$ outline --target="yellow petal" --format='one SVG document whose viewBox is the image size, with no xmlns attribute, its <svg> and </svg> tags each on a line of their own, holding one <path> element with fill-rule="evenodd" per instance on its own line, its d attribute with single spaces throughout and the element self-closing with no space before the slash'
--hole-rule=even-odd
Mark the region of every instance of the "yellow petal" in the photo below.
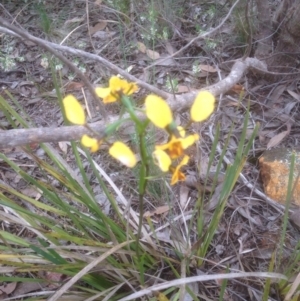
<svg viewBox="0 0 300 301">
<path fill-rule="evenodd" d="M 182 156 L 183 152 L 183 149 L 181 141 L 183 139 L 179 138 L 176 138 L 175 135 L 171 135 L 171 137 L 167 144 L 160 145 L 156 145 L 155 148 L 157 150 L 163 150 L 163 151 L 167 150 L 168 154 L 169 154 L 171 159 L 174 159 L 179 157 Z"/>
<path fill-rule="evenodd" d="M 99 150 L 100 146 L 99 140 L 98 143 L 93 145 L 93 147 L 92 145 L 90 149 L 91 151 L 92 152 L 97 152 Z"/>
<path fill-rule="evenodd" d="M 185 155 L 180 163 L 179 163 L 178 167 L 180 168 L 188 163 L 189 159 L 189 156 Z"/>
<path fill-rule="evenodd" d="M 118 95 L 117 93 L 114 94 L 111 90 L 110 88 L 99 88 L 99 87 L 95 89 L 96 94 L 101 98 L 102 98 L 104 103 L 108 103 L 115 102 L 117 101 L 119 96 Z"/>
<path fill-rule="evenodd" d="M 109 154 L 116 159 L 126 166 L 131 168 L 135 166 L 137 162 L 136 158 L 134 154 L 128 146 L 123 143 L 119 141 L 117 141 L 110 147 L 109 152 Z"/>
<path fill-rule="evenodd" d="M 104 88 L 98 87 L 94 89 L 96 90 L 95 91 L 97 95 L 101 98 L 105 98 L 106 97 L 110 94 L 111 90 L 110 88 Z"/>
<path fill-rule="evenodd" d="M 96 142 L 97 144 L 97 139 L 91 137 L 85 134 L 84 134 L 81 139 L 81 143 L 86 147 L 90 147 L 94 145 Z"/>
<path fill-rule="evenodd" d="M 109 87 L 111 90 L 112 91 L 118 93 L 116 92 L 121 92 L 126 95 L 130 95 L 137 91 L 138 90 L 138 86 L 134 83 L 130 83 L 125 80 L 123 80 L 116 76 L 112 76 L 109 82 Z"/>
<path fill-rule="evenodd" d="M 85 114 L 83 109 L 81 105 L 76 98 L 72 95 L 68 95 L 63 99 L 63 103 L 66 114 L 67 119 L 72 123 L 80 125 L 84 125 L 85 123 Z"/>
<path fill-rule="evenodd" d="M 139 88 L 138 87 L 136 83 L 130 83 L 130 85 L 126 91 L 124 91 L 124 94 L 129 95 L 131 95 L 137 91 L 138 91 Z"/>
<path fill-rule="evenodd" d="M 199 122 L 203 121 L 209 117 L 212 113 L 214 109 L 215 105 L 215 97 L 208 91 L 203 91 L 199 92 L 191 108 L 191 113 L 190 111 L 191 116 L 191 120 L 195 122 Z"/>
<path fill-rule="evenodd" d="M 163 172 L 167 172 L 169 170 L 171 163 L 171 159 L 165 151 L 158 149 L 154 151 L 153 154 L 152 154 L 155 161 L 155 162 Z"/>
<path fill-rule="evenodd" d="M 109 94 L 107 97 L 103 98 L 103 103 L 110 103 L 115 102 L 119 99 L 118 95 L 114 94 Z"/>
<path fill-rule="evenodd" d="M 181 126 L 177 126 L 177 131 L 178 129 L 179 134 L 181 137 L 185 137 L 186 131 L 185 133 L 185 129 Z"/>
<path fill-rule="evenodd" d="M 90 137 L 87 135 L 83 135 L 81 139 L 82 146 L 83 145 L 91 149 L 91 152 L 95 152 L 98 151 L 101 143 L 101 141 L 100 141 L 95 138 Z"/>
<path fill-rule="evenodd" d="M 195 143 L 199 138 L 200 137 L 197 134 L 191 135 L 183 138 L 178 138 L 174 135 L 171 135 L 171 137 L 169 141 L 165 144 L 161 145 L 156 145 L 154 149 L 159 150 L 167 151 L 167 152 L 172 160 L 173 159 L 180 157 L 184 154 L 184 150 L 186 149 Z"/>
<path fill-rule="evenodd" d="M 186 149 L 192 145 L 199 139 L 199 135 L 195 134 L 194 135 L 190 135 L 186 137 L 181 139 L 181 144 L 183 149 Z"/>
<path fill-rule="evenodd" d="M 185 155 L 182 160 L 179 164 L 173 171 L 173 173 L 171 181 L 171 185 L 173 185 L 177 183 L 179 181 L 184 181 L 186 178 L 184 174 L 180 171 L 180 168 L 188 163 L 189 159 L 189 156 Z"/>
<path fill-rule="evenodd" d="M 117 87 L 121 85 L 121 79 L 117 76 L 112 76 L 109 81 L 109 85 L 110 89 L 112 89 L 116 90 Z"/>
<path fill-rule="evenodd" d="M 173 185 L 177 183 L 179 181 L 185 181 L 186 177 L 184 173 L 183 173 L 178 169 L 176 169 L 172 176 L 171 183 L 169 184 Z"/>
<path fill-rule="evenodd" d="M 165 128 L 170 124 L 172 123 L 173 119 L 171 110 L 168 104 L 161 98 L 155 95 L 148 95 L 146 98 L 145 102 L 146 110 L 146 114 L 149 120 L 156 126 L 160 128 Z"/>
</svg>

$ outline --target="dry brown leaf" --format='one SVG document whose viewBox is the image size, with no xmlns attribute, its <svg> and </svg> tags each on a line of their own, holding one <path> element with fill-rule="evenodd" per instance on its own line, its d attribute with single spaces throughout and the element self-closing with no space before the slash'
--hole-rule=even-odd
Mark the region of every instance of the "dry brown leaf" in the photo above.
<svg viewBox="0 0 300 301">
<path fill-rule="evenodd" d="M 147 47 L 141 42 L 137 42 L 137 46 L 139 51 L 143 53 L 146 53 Z"/>
<path fill-rule="evenodd" d="M 197 74 L 198 79 L 199 78 L 207 78 L 209 76 L 209 72 L 202 70 Z"/>
<path fill-rule="evenodd" d="M 230 89 L 230 93 L 231 92 L 239 94 L 245 90 L 243 86 L 238 84 L 236 84 Z"/>
<path fill-rule="evenodd" d="M 180 202 L 181 208 L 185 208 L 188 201 L 188 197 L 190 189 L 186 186 L 185 185 L 181 185 L 180 190 Z"/>
<path fill-rule="evenodd" d="M 165 213 L 169 211 L 169 209 L 170 209 L 168 205 L 164 205 L 164 206 L 157 207 L 155 210 L 150 212 L 151 211 L 146 211 L 143 216 L 146 218 L 149 217 L 156 215 L 160 215 Z"/>
<path fill-rule="evenodd" d="M 190 92 L 190 88 L 184 85 L 178 85 L 177 88 L 177 93 L 183 93 Z"/>
<path fill-rule="evenodd" d="M 277 103 L 279 99 L 285 90 L 286 89 L 286 85 L 284 84 L 282 85 L 280 85 L 275 88 L 269 97 L 269 99 L 273 100 L 272 101 L 272 105 L 273 104 Z"/>
<path fill-rule="evenodd" d="M 289 134 L 291 130 L 292 123 L 291 122 L 287 122 L 286 127 L 287 127 L 287 131 L 284 131 L 278 134 L 271 138 L 267 146 L 267 148 L 275 147 L 275 146 L 279 145 L 284 138 L 289 135 Z"/>
<path fill-rule="evenodd" d="M 173 54 L 175 51 L 173 47 L 170 43 L 170 42 L 167 41 L 166 44 L 166 49 L 169 54 L 169 55 L 173 55 Z"/>
<path fill-rule="evenodd" d="M 217 69 L 209 65 L 204 65 L 200 64 L 199 67 L 201 71 L 205 71 L 211 73 L 213 73 L 217 72 Z"/>
<path fill-rule="evenodd" d="M 39 97 L 36 97 L 32 98 L 26 103 L 30 104 L 34 104 L 43 100 L 43 98 Z"/>
<path fill-rule="evenodd" d="M 67 142 L 63 141 L 59 141 L 58 143 L 59 147 L 62 151 L 65 155 L 67 152 L 68 146 Z"/>
<path fill-rule="evenodd" d="M 292 110 L 298 102 L 296 101 L 292 102 L 288 102 L 285 106 L 284 109 L 284 113 L 288 115 L 290 114 Z"/>
<path fill-rule="evenodd" d="M 54 288 L 58 288 L 60 286 L 64 279 L 66 279 L 66 275 L 60 273 L 52 272 L 46 272 L 45 278 L 51 283 L 48 287 L 52 289 Z"/>
<path fill-rule="evenodd" d="M 240 107 L 240 104 L 238 102 L 234 101 L 230 101 L 226 102 L 225 106 L 228 107 L 232 106 L 235 107 Z"/>
<path fill-rule="evenodd" d="M 100 31 L 104 29 L 105 29 L 105 28 L 107 25 L 107 21 L 104 20 L 99 22 L 95 25 L 96 26 L 90 27 L 90 34 L 92 35 L 98 31 Z"/>
<path fill-rule="evenodd" d="M 12 293 L 12 297 L 18 297 L 21 295 L 22 295 L 35 291 L 39 291 L 48 284 L 44 283 L 36 283 L 32 282 L 26 283 L 26 282 L 24 283 L 19 283 L 17 289 Z"/>
<path fill-rule="evenodd" d="M 296 275 L 298 276 L 294 275 L 295 279 L 294 279 L 292 284 L 289 288 L 289 290 L 285 296 L 284 301 L 297 300 L 299 300 L 299 288 L 298 290 L 300 283 L 300 273 L 299 273 Z"/>
<path fill-rule="evenodd" d="M 154 212 L 156 212 L 154 213 L 158 215 L 168 212 L 170 208 L 169 207 L 168 205 L 163 205 L 165 206 L 161 206 L 157 208 Z"/>
<path fill-rule="evenodd" d="M 158 52 L 150 50 L 151 49 L 147 49 L 146 52 L 147 56 L 153 60 L 156 60 L 160 58 L 160 54 Z"/>
<path fill-rule="evenodd" d="M 16 282 L 10 282 L 10 283 L 0 286 L 0 294 L 1 296 L 3 292 L 4 293 L 8 295 L 12 293 L 15 289 L 17 284 Z"/>
<path fill-rule="evenodd" d="M 69 82 L 65 87 L 66 92 L 68 92 L 76 90 L 80 90 L 84 85 L 83 83 L 79 82 Z"/>
<path fill-rule="evenodd" d="M 205 204 L 205 210 L 209 211 L 215 209 L 218 204 L 223 187 L 223 183 L 220 183 L 215 189 L 215 190 L 208 203 Z"/>
<path fill-rule="evenodd" d="M 161 66 L 174 66 L 176 63 L 172 57 L 169 57 L 169 58 L 164 55 L 165 56 L 162 56 L 156 60 L 156 65 Z"/>
<path fill-rule="evenodd" d="M 38 190 L 38 189 L 31 186 L 29 186 L 21 190 L 22 193 L 27 196 L 36 199 L 34 200 L 38 200 L 40 199 L 42 195 Z"/>
<path fill-rule="evenodd" d="M 300 96 L 297 92 L 296 94 L 295 92 L 288 89 L 287 88 L 287 92 L 294 98 L 298 101 L 300 101 Z"/>
<path fill-rule="evenodd" d="M 289 133 L 290 131 L 286 130 L 288 131 L 284 131 L 278 134 L 271 138 L 267 145 L 267 149 L 278 146 L 282 141 Z"/>
<path fill-rule="evenodd" d="M 99 30 L 93 34 L 93 38 L 96 38 L 103 41 L 108 40 L 112 38 L 116 35 L 116 32 L 115 31 L 111 31 Z"/>
<path fill-rule="evenodd" d="M 206 179 L 208 169 L 209 165 L 209 156 L 201 152 L 201 154 L 200 159 L 198 163 L 199 173 L 199 177 L 202 179 Z"/>
<path fill-rule="evenodd" d="M 86 20 L 82 17 L 75 17 L 75 18 L 68 20 L 64 23 L 66 25 L 70 23 L 84 22 L 82 21 Z"/>
<path fill-rule="evenodd" d="M 31 47 L 36 45 L 35 42 L 29 41 L 30 40 L 26 40 L 22 41 L 26 46 Z"/>
</svg>

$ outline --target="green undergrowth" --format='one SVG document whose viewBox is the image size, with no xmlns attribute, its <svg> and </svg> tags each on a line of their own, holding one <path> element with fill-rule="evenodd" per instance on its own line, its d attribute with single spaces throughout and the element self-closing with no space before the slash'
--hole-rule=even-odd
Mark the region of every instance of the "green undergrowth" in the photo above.
<svg viewBox="0 0 300 301">
<path fill-rule="evenodd" d="M 146 196 L 154 204 L 163 205 L 167 204 L 170 208 L 169 219 L 170 227 L 181 237 L 167 242 L 159 237 L 156 225 L 151 218 L 143 220 L 141 240 L 137 239 L 139 220 L 139 212 L 131 207 L 131 198 L 138 199 L 137 188 L 123 193 L 113 182 L 105 169 L 90 153 L 77 142 L 68 142 L 68 154 L 61 154 L 56 145 L 44 143 L 37 147 L 43 150 L 45 155 L 39 157 L 33 145 L 22 146 L 21 150 L 27 160 L 26 164 L 21 164 L 7 153 L 0 153 L 0 164 L 7 170 L 13 171 L 31 191 L 30 195 L 4 181 L 0 181 L 0 218 L 2 222 L 0 233 L 0 282 L 33 282 L 55 286 L 63 281 L 65 284 L 77 275 L 79 279 L 63 294 L 71 300 L 118 300 L 135 292 L 156 284 L 195 275 L 195 271 L 204 265 L 225 210 L 229 198 L 247 159 L 258 129 L 257 125 L 251 137 L 246 139 L 250 109 L 246 109 L 242 132 L 233 162 L 228 165 L 216 207 L 209 221 L 205 218 L 204 204 L 211 198 L 211 194 L 204 193 L 205 189 L 199 190 L 197 199 L 191 210 L 191 218 L 184 223 L 186 227 L 183 236 L 171 219 L 177 211 L 173 202 L 174 196 L 165 179 L 157 178 L 150 179 Z M 162 40 L 167 40 L 173 33 L 172 22 L 183 13 L 180 1 L 152 1 L 147 2 L 148 7 L 141 12 L 138 22 L 146 29 L 139 34 L 146 46 L 152 49 Z M 7 90 L 0 98 L 0 106 L 12 128 L 34 128 L 34 123 L 13 96 Z M 223 168 L 224 157 L 230 140 L 230 135 L 226 138 L 221 155 L 217 150 L 217 145 L 220 141 L 220 126 L 216 124 L 215 137 L 211 147 L 207 173 L 207 180 L 212 166 L 218 166 L 211 187 L 211 192 L 217 187 L 218 174 Z M 300 247 L 299 243 L 282 273 L 289 278 L 299 273 Z M 151 294 L 148 300 L 178 300 L 181 287 L 175 286 Z M 52 24 L 43 6 L 39 6 L 41 26 L 45 33 L 51 34 Z M 111 0 L 107 3 L 126 15 L 130 16 L 130 1 Z M 283 297 L 290 291 L 291 283 L 282 279 L 276 288 Z M 58 100 L 61 107 L 63 97 L 53 66 L 51 66 Z M 265 280 L 263 300 L 267 300 L 273 286 L 270 280 Z M 283 221 L 283 227 L 280 248 L 284 247 L 288 217 L 286 212 Z M 138 168 L 129 171 L 124 168 L 119 172 L 134 177 L 138 188 Z M 223 281 L 216 298 L 223 301 L 228 281 Z M 282 265 L 273 258 L 269 264 L 269 272 L 277 271 L 276 267 Z M 56 273 L 62 276 L 57 282 L 46 275 Z M 155 144 L 151 140 L 154 134 L 149 132 L 149 153 Z M 198 297 L 187 287 L 188 292 L 193 300 L 203 300 Z M 48 288 L 43 297 L 49 297 L 54 293 Z M 213 16 L 218 11 L 212 6 L 209 10 Z M 153 165 L 150 169 L 157 175 L 157 167 Z M 137 138 L 132 136 L 132 144 L 138 144 Z M 177 8 L 172 11 L 164 8 L 173 6 Z M 30 297 L 30 300 L 40 300 L 40 297 Z M 190 242 L 191 232 L 195 240 Z M 134 5 L 138 6 L 138 1 L 133 1 Z M 158 14 L 169 12 L 169 15 Z M 293 301 L 299 297 L 295 295 Z M 293 177 L 291 172 L 290 183 Z M 229 269 L 223 272 L 230 273 Z"/>
<path fill-rule="evenodd" d="M 218 201 L 210 219 L 206 219 L 204 205 L 212 195 L 203 192 L 205 188 L 198 191 L 198 199 L 193 201 L 190 219 L 184 220 L 184 230 L 179 230 L 172 218 L 178 216 L 173 194 L 164 178 L 159 178 L 156 165 L 150 166 L 156 176 L 149 179 L 145 198 L 151 200 L 154 208 L 160 205 L 168 205 L 170 209 L 167 218 L 171 231 L 177 235 L 169 241 L 162 239 L 156 225 L 150 217 L 142 219 L 141 235 L 138 240 L 140 214 L 144 214 L 131 206 L 131 198 L 138 200 L 138 189 L 132 183 L 130 190 L 121 191 L 110 178 L 102 164 L 97 162 L 86 149 L 76 142 L 70 142 L 68 154 L 61 154 L 56 145 L 46 143 L 38 145 L 44 152 L 43 156 L 38 156 L 32 144 L 21 148 L 28 164 L 21 164 L 7 153 L 0 153 L 0 164 L 21 178 L 30 195 L 4 181 L 0 181 L 0 217 L 3 222 L 0 234 L 0 263 L 1 267 L 0 282 L 35 282 L 54 287 L 63 281 L 67 284 L 76 279 L 63 294 L 70 299 L 76 295 L 76 300 L 137 300 L 130 296 L 141 289 L 153 286 L 158 283 L 195 275 L 195 270 L 204 266 L 229 198 L 246 161 L 258 130 L 257 125 L 249 139 L 247 135 L 249 108 L 245 112 L 245 117 L 242 131 L 234 160 L 227 167 L 223 184 L 218 197 Z M 36 126 L 18 102 L 7 90 L 4 96 L 0 96 L 0 106 L 12 128 L 28 128 Z M 231 136 L 230 132 L 224 143 L 223 150 L 219 155 L 217 146 L 220 140 L 220 126 L 216 125 L 207 171 L 207 180 L 212 165 L 217 168 L 211 184 L 211 191 L 215 190 Z M 148 300 L 177 300 L 183 289 L 174 285 L 160 291 L 154 290 L 154 296 Z M 285 267 L 284 274 L 289 278 L 299 271 L 299 244 Z M 63 97 L 55 68 L 52 68 L 54 85 L 61 107 Z M 281 280 L 276 287 L 281 295 L 285 296 L 291 289 L 291 284 L 285 280 Z M 120 173 L 126 175 L 123 180 L 131 174 L 138 188 L 139 176 L 138 167 L 131 170 L 120 169 Z M 288 217 L 288 206 L 284 219 L 279 253 L 283 251 Z M 270 280 L 266 280 L 263 297 L 266 301 L 274 286 Z M 277 261 L 273 258 L 269 266 L 269 272 L 275 272 L 281 265 L 280 253 Z M 154 149 L 154 134 L 151 129 L 147 135 L 149 153 Z M 222 301 L 228 284 L 224 280 L 218 295 Z M 194 300 L 202 300 L 187 286 L 185 291 Z M 54 298 L 52 290 L 46 290 L 44 297 Z M 50 276 L 56 272 L 60 276 L 60 280 L 54 280 Z M 132 143 L 138 145 L 139 139 L 132 137 Z M 290 183 L 293 183 L 293 172 L 290 173 Z M 123 189 L 129 185 L 124 184 L 120 185 Z M 297 292 L 292 300 L 297 300 Z M 193 232 L 193 241 L 189 238 Z"/>
<path fill-rule="evenodd" d="M 205 196 L 199 192 L 199 198 L 193 210 L 191 221 L 187 221 L 187 237 L 191 231 L 196 231 L 197 237 L 192 246 L 188 244 L 183 248 L 174 243 L 168 246 L 155 235 L 155 227 L 150 219 L 144 219 L 141 241 L 136 240 L 138 216 L 129 206 L 127 201 L 118 188 L 109 182 L 109 177 L 93 158 L 75 142 L 70 143 L 75 167 L 71 166 L 55 147 L 49 144 L 40 144 L 46 155 L 41 158 L 27 145 L 22 148 L 35 172 L 19 164 L 4 153 L 0 154 L 1 164 L 12 170 L 21 177 L 25 184 L 37 192 L 37 198 L 31 197 L 12 187 L 8 183 L 0 182 L 1 219 L 7 222 L 0 232 L 1 248 L 0 263 L 5 270 L 1 273 L 0 281 L 11 282 L 55 282 L 41 276 L 43 272 L 54 272 L 72 278 L 89 264 L 102 256 L 102 260 L 92 269 L 83 274 L 80 279 L 66 294 L 70 296 L 80 291 L 81 301 L 100 293 L 105 296 L 118 287 L 109 300 L 117 300 L 133 292 L 132 288 L 146 287 L 150 285 L 152 277 L 163 280 L 180 278 L 183 261 L 187 276 L 193 276 L 190 266 L 201 267 L 206 256 L 225 208 L 227 200 L 236 182 L 245 162 L 257 130 L 253 134 L 249 141 L 245 140 L 249 114 L 247 113 L 235 161 L 227 167 L 225 181 L 220 194 L 218 204 L 209 223 L 205 223 L 203 207 Z M 21 118 L 26 115 L 13 96 L 7 92 L 5 97 L 0 98 L 1 108 L 13 128 L 28 128 L 28 118 Z M 94 191 L 98 185 L 112 208 L 108 214 L 103 212 Z M 216 146 L 219 140 L 219 131 L 217 130 L 211 152 L 208 171 L 212 165 L 216 156 Z M 220 170 L 226 150 L 226 144 L 219 160 L 218 170 Z M 166 200 L 170 198 L 166 194 L 168 190 L 164 189 L 159 195 Z M 155 274 L 164 267 L 168 267 L 165 273 Z M 91 173 L 97 183 L 90 183 Z M 27 229 L 19 236 L 17 229 Z M 75 168 L 79 166 L 80 174 L 75 174 Z M 179 289 L 173 288 L 172 295 Z M 216 186 L 217 176 L 212 184 Z M 165 203 L 162 199 L 156 203 Z M 170 290 L 161 293 L 169 294 Z M 112 247 L 117 249 L 111 253 Z"/>
</svg>

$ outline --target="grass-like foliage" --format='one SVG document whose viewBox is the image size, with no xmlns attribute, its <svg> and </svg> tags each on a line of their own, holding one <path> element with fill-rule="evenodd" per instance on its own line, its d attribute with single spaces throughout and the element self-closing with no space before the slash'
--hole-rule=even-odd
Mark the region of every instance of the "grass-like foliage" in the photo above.
<svg viewBox="0 0 300 301">
<path fill-rule="evenodd" d="M 111 77 L 108 88 L 97 88 L 96 93 L 102 98 L 104 103 L 118 102 L 126 112 L 121 119 L 108 125 L 101 137 L 89 127 L 83 107 L 73 95 L 67 95 L 60 101 L 64 115 L 69 122 L 87 127 L 90 133 L 81 138 L 82 147 L 75 142 L 70 143 L 75 164 L 79 171 L 78 175 L 54 147 L 48 144 L 40 145 L 46 155 L 42 158 L 36 155 L 29 146 L 22 148 L 28 160 L 39 171 L 34 173 L 25 166 L 20 166 L 4 153 L 0 153 L 2 163 L 19 175 L 29 188 L 36 192 L 36 197 L 32 197 L 12 187 L 4 182 L 0 182 L 0 204 L 3 209 L 0 213 L 1 219 L 6 220 L 6 226 L 0 231 L 1 249 L 0 261 L 4 270 L 0 277 L 0 281 L 11 282 L 33 282 L 57 285 L 54 280 L 45 277 L 45 273 L 57 273 L 65 280 L 66 284 L 49 299 L 56 301 L 63 292 L 71 299 L 76 295 L 76 300 L 98 299 L 113 300 L 132 300 L 136 298 L 134 291 L 153 285 L 155 279 L 160 282 L 172 279 L 180 279 L 182 275 L 193 276 L 191 267 L 198 268 L 203 265 L 226 206 L 227 200 L 231 193 L 247 159 L 248 154 L 258 130 L 257 125 L 250 138 L 246 138 L 249 115 L 249 108 L 246 113 L 242 132 L 234 161 L 227 168 L 224 181 L 215 210 L 208 222 L 205 218 L 203 210 L 205 195 L 200 191 L 190 220 L 186 222 L 186 237 L 190 237 L 191 232 L 198 234 L 192 245 L 189 240 L 179 246 L 178 241 L 166 247 L 156 235 L 156 230 L 150 219 L 144 219 L 144 200 L 147 195 L 148 184 L 155 179 L 169 174 L 171 185 L 184 181 L 186 176 L 182 169 L 190 160 L 187 149 L 199 140 L 198 134 L 186 134 L 192 122 L 203 122 L 214 112 L 215 97 L 209 91 L 201 91 L 196 97 L 190 111 L 190 120 L 185 127 L 176 125 L 169 105 L 161 98 L 155 95 L 147 95 L 143 109 L 136 108 L 131 96 L 138 89 L 137 85 L 116 77 Z M 120 191 L 97 162 L 93 160 L 90 152 L 97 152 L 104 143 L 108 145 L 108 152 L 113 160 L 117 160 L 126 168 L 138 170 L 136 188 L 139 204 L 139 213 L 135 212 Z M 20 126 L 27 128 L 31 122 L 15 99 L 7 92 L 7 99 L 0 98 L 1 108 L 13 128 Z M 118 139 L 113 139 L 123 122 L 129 121 L 134 123 L 136 131 L 139 159 L 127 144 Z M 154 143 L 154 147 L 149 147 L 145 138 L 154 127 L 164 130 L 169 137 L 168 142 L 163 144 Z M 170 285 L 161 290 L 151 289 L 155 297 L 151 300 L 169 300 L 166 296 L 180 296 L 183 287 Z M 208 165 L 208 172 L 216 157 L 219 138 L 219 131 L 217 127 Z M 105 212 L 97 194 L 97 187 L 101 187 L 102 194 L 111 208 L 110 212 Z M 213 187 L 216 187 L 217 179 L 226 151 L 229 135 L 223 151 L 220 155 Z M 295 264 L 300 261 L 296 253 L 290 265 L 290 275 L 295 269 Z M 220 300 L 222 300 L 227 283 L 225 280 L 220 288 Z M 161 171 L 160 175 L 152 175 L 151 171 L 155 165 Z M 194 300 L 199 300 L 187 285 L 186 290 Z M 270 282 L 266 282 L 265 297 L 269 294 Z M 286 281 L 282 280 L 280 288 L 283 292 L 286 287 Z M 11 229 L 25 229 L 26 235 L 17 232 Z M 168 272 L 155 274 L 164 267 L 168 267 Z M 269 271 L 274 271 L 272 262 Z M 53 293 L 46 291 L 45 297 Z"/>
</svg>

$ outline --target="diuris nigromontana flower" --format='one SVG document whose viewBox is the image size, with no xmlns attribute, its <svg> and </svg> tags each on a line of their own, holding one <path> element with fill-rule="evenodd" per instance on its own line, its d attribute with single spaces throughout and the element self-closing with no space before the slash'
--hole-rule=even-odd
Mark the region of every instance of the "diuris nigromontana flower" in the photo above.
<svg viewBox="0 0 300 301">
<path fill-rule="evenodd" d="M 112 76 L 109 81 L 109 87 L 105 88 L 101 88 L 99 87 L 95 89 L 96 94 L 101 98 L 102 98 L 104 103 L 110 103 L 119 100 L 121 95 L 131 95 L 138 90 L 138 86 L 134 83 L 131 83 L 116 76 Z"/>
<path fill-rule="evenodd" d="M 176 137 L 176 135 L 175 134 L 171 134 L 170 139 L 166 144 L 160 145 L 156 145 L 155 148 L 156 150 L 160 149 L 161 150 L 167 151 L 171 158 L 171 159 L 175 159 L 183 155 L 185 150 L 189 147 L 193 145 L 199 138 L 199 134 L 194 134 L 186 136 L 185 137 L 185 132 L 183 128 L 179 126 L 177 129 L 180 136 L 181 137 Z"/>
<path fill-rule="evenodd" d="M 185 155 L 181 161 L 175 168 L 173 167 L 171 167 L 172 177 L 171 181 L 171 185 L 173 185 L 177 183 L 179 181 L 185 181 L 186 177 L 185 178 L 185 174 L 180 171 L 181 167 L 187 164 L 189 160 L 189 156 Z"/>
</svg>

